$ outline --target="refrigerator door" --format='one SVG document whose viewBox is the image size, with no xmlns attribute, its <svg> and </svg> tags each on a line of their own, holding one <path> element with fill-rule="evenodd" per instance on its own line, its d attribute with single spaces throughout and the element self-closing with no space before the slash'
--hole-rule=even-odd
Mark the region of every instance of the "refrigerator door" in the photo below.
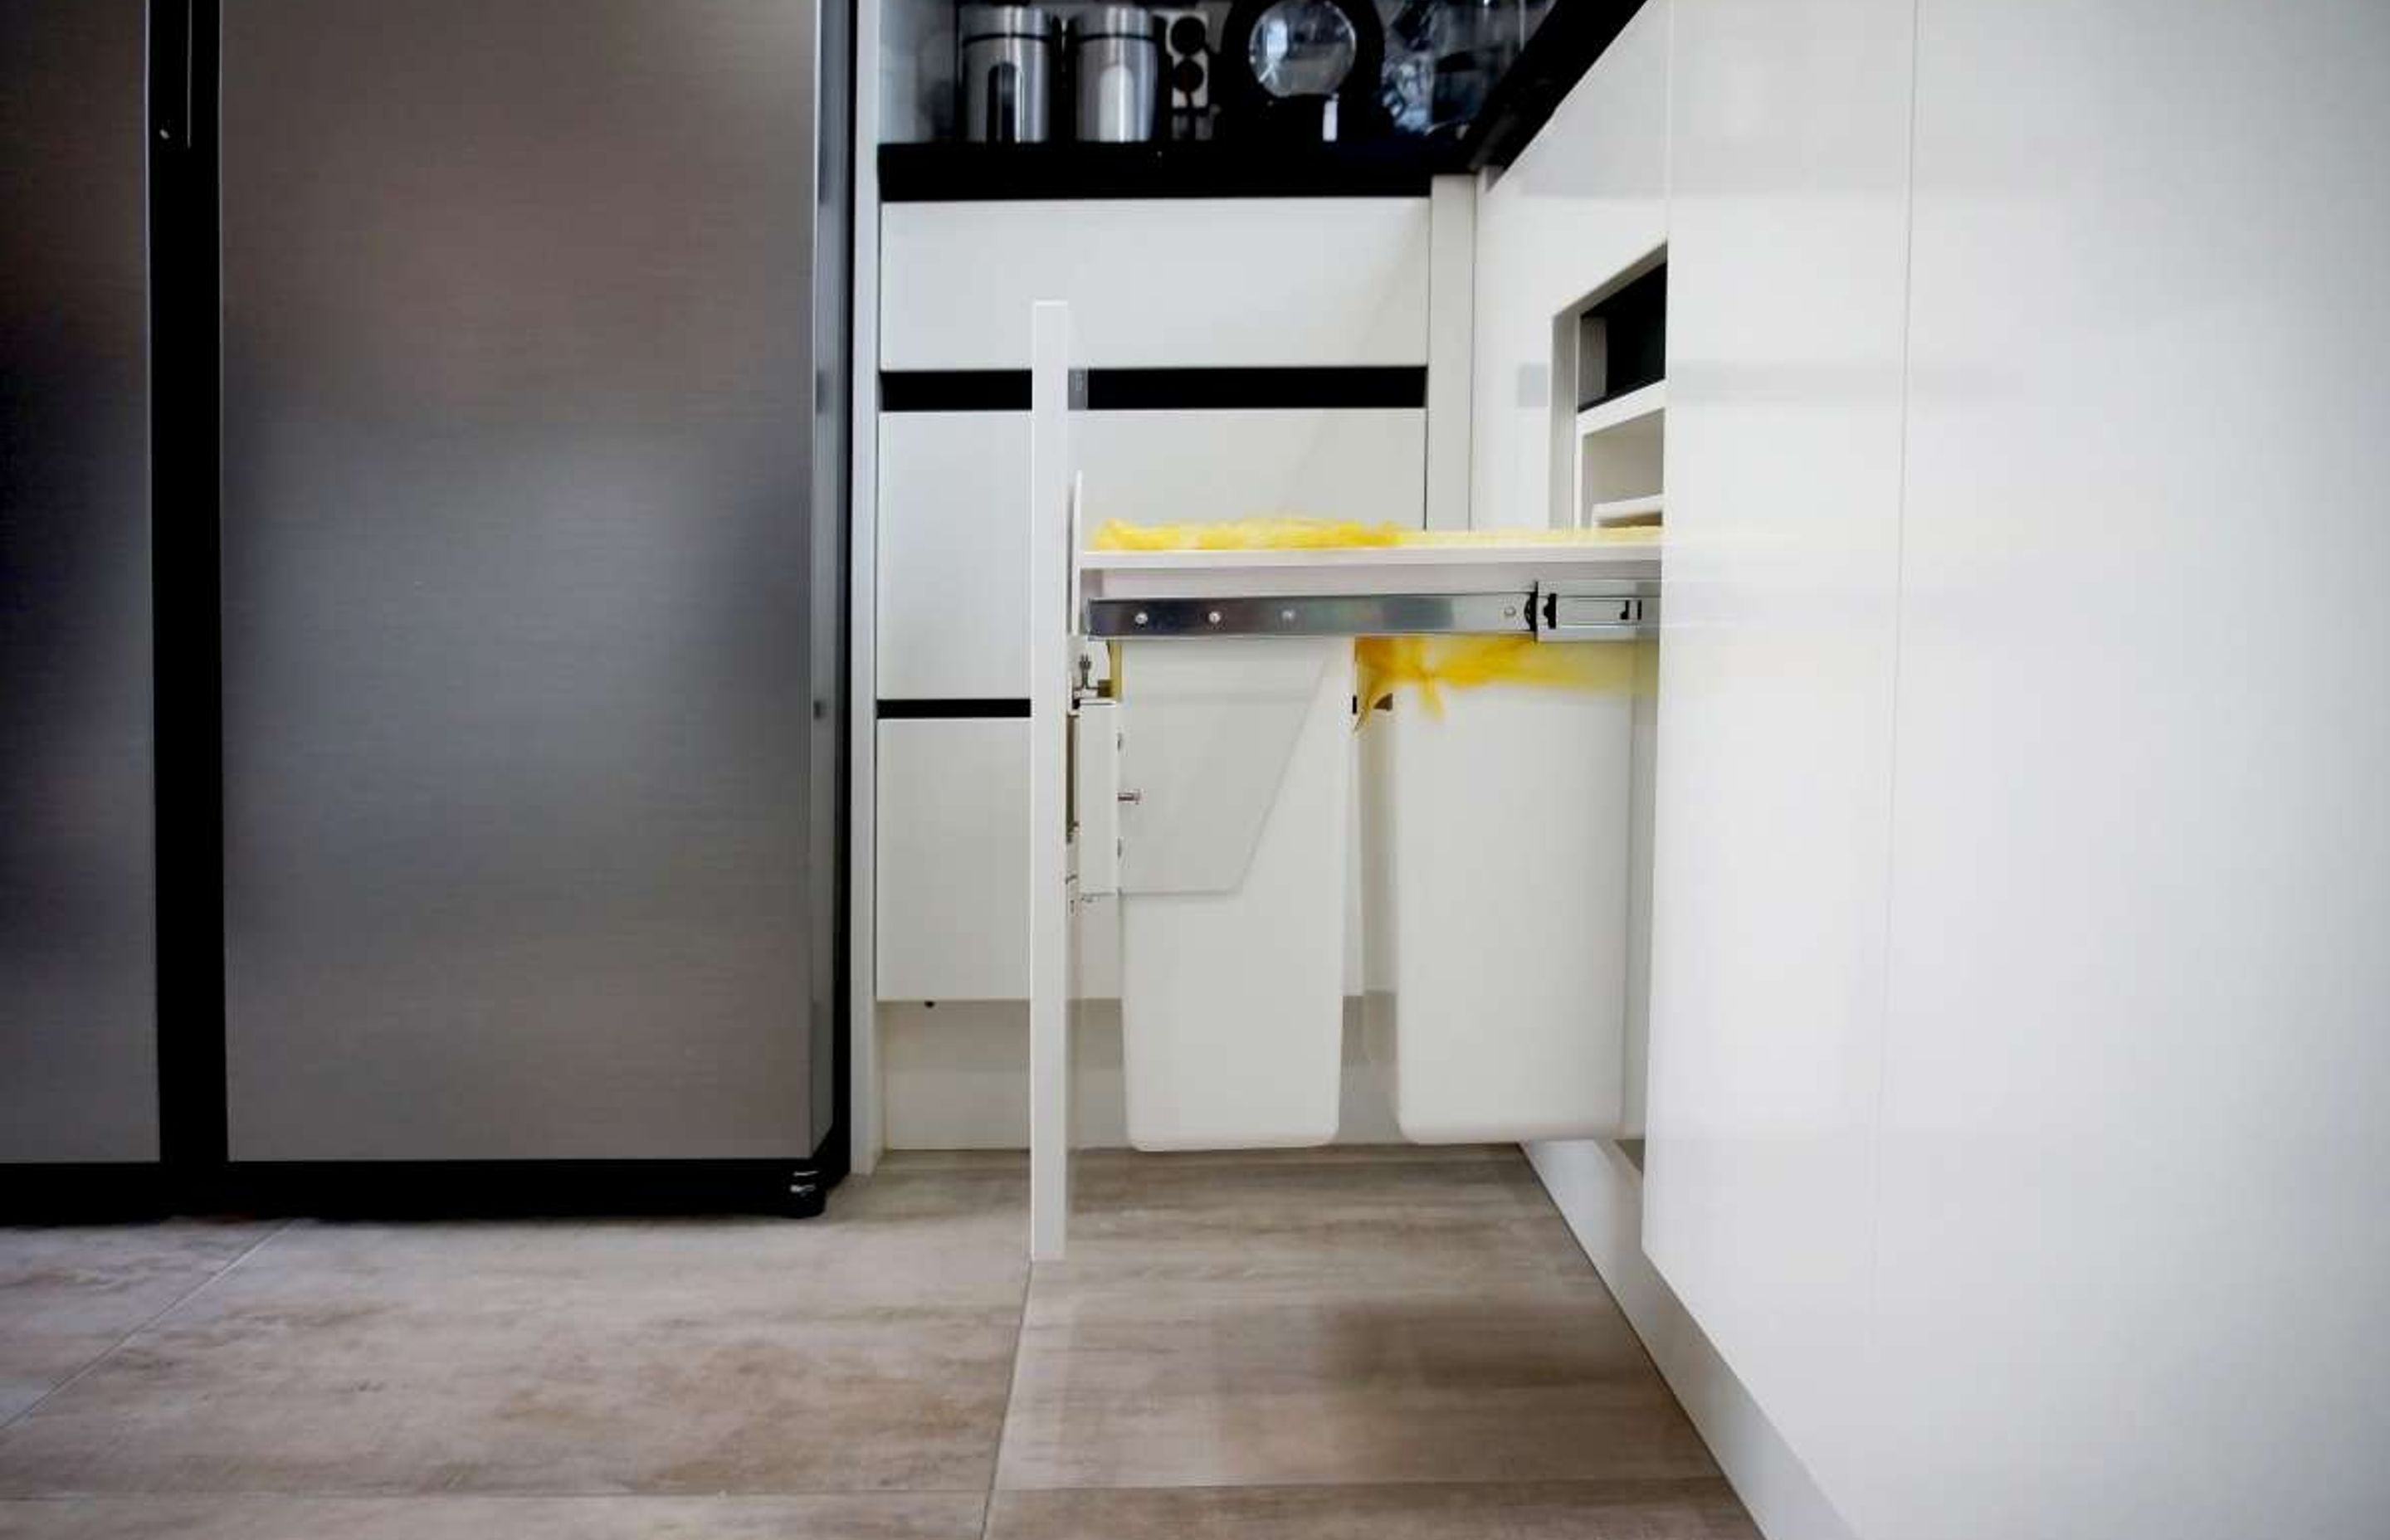
<svg viewBox="0 0 2390 1540">
<path fill-rule="evenodd" d="M 148 520 L 149 407 L 146 253 L 145 6 L 141 0 L 0 0 L 0 1161 L 140 1162 L 158 1159 L 151 579 Z"/>
<path fill-rule="evenodd" d="M 816 399 L 816 377 L 844 368 L 816 299 L 843 271 L 818 245 L 816 8 L 794 0 L 223 0 L 223 559 L 229 1154 L 236 1161 L 779 1158 L 808 1155 L 824 1135 L 835 898 L 835 789 L 817 786 L 843 708 L 834 691 L 841 598 L 836 403 Z"/>
</svg>

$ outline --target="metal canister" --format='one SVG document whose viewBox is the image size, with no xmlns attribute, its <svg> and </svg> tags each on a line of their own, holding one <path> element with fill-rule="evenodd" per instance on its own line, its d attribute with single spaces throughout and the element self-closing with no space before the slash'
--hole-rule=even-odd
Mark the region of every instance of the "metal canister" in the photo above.
<svg viewBox="0 0 2390 1540">
<path fill-rule="evenodd" d="M 1155 16 L 1142 5 L 1113 4 L 1092 6 L 1075 19 L 1073 25 L 1077 137 L 1084 141 L 1120 143 L 1146 141 L 1155 136 L 1162 74 L 1160 41 Z"/>
<path fill-rule="evenodd" d="M 1050 12 L 1038 6 L 968 5 L 961 6 L 958 19 L 964 137 L 978 142 L 1043 142 L 1048 138 L 1056 37 Z"/>
</svg>

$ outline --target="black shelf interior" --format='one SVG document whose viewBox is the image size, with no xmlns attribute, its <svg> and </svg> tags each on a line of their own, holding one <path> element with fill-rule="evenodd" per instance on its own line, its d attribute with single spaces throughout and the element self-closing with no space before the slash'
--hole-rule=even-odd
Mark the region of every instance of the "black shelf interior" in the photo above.
<svg viewBox="0 0 2390 1540">
<path fill-rule="evenodd" d="M 1293 144 L 1220 140 L 1130 144 L 1081 143 L 990 144 L 948 141 L 882 145 L 878 149 L 882 202 L 1132 198 L 1376 197 L 1425 196 L 1433 175 L 1464 170 L 1450 146 L 1435 147 L 1417 139 L 1386 138 L 1351 143 Z"/>
<path fill-rule="evenodd" d="M 1508 165 L 1523 151 L 1563 99 L 1642 6 L 1642 0 L 1558 0 L 1527 40 L 1518 58 L 1496 83 L 1482 111 L 1460 138 L 1456 154 L 1462 169 L 1474 171 Z"/>
<path fill-rule="evenodd" d="M 1432 177 L 1507 165 L 1522 152 L 1568 94 L 1641 7 L 1642 0 L 1557 0 L 1468 130 L 1458 138 L 1392 135 L 1324 144 L 1240 138 L 1122 144 L 1086 143 L 991 144 L 947 141 L 881 145 L 878 152 L 882 202 L 1150 198 L 1356 197 L 1425 196 Z"/>
</svg>

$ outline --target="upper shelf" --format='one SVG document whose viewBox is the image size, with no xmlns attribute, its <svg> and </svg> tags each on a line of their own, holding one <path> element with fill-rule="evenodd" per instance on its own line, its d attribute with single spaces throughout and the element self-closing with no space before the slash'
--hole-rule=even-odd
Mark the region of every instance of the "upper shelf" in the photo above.
<svg viewBox="0 0 2390 1540">
<path fill-rule="evenodd" d="M 946 140 L 881 144 L 877 151 L 882 202 L 916 202 L 1144 199 L 1149 198 L 1424 197 L 1433 177 L 1509 165 L 1640 7 L 1643 0 L 1558 0 L 1459 139 L 1392 136 L 1323 144 L 1227 139 L 1119 144 L 1065 141 L 1023 145 L 976 144 Z"/>
<path fill-rule="evenodd" d="M 1639 10 L 1644 0 L 1560 0 L 1527 41 L 1518 58 L 1495 86 L 1483 109 L 1459 142 L 1458 156 L 1466 169 L 1472 171 L 1509 165 L 1521 153 L 1574 87 Z"/>
<path fill-rule="evenodd" d="M 1666 405 L 1666 381 L 1660 380 L 1601 402 L 1579 411 L 1575 418 L 1577 436 L 1582 438 L 1664 413 Z"/>
</svg>

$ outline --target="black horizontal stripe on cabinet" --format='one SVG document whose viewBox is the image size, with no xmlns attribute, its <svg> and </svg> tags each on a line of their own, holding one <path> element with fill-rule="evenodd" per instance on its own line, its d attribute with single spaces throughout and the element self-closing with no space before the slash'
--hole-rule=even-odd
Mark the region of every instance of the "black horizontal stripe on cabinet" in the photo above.
<svg viewBox="0 0 2390 1540">
<path fill-rule="evenodd" d="M 1084 370 L 1086 411 L 1368 409 L 1424 407 L 1427 372 L 1423 366 L 1396 366 L 1098 367 Z M 1027 411 L 1031 404 L 1031 380 L 1027 370 L 889 370 L 880 375 L 880 410 L 887 413 Z"/>
<path fill-rule="evenodd" d="M 1142 368 L 1094 368 L 1087 371 L 1086 409 L 1091 411 L 1166 410 L 1419 408 L 1425 405 L 1427 372 L 1425 366 L 1281 366 L 1274 367 Z"/>
<path fill-rule="evenodd" d="M 1028 369 L 950 370 L 882 370 L 880 379 L 880 408 L 883 413 L 1026 411 L 1031 407 L 1031 375 Z"/>
<path fill-rule="evenodd" d="M 1426 198 L 1433 175 L 1462 169 L 1450 148 L 1416 139 L 1385 139 L 1322 144 L 1222 140 L 1105 144 L 1062 141 L 1039 144 L 930 143 L 883 145 L 878 148 L 879 190 L 882 203 L 1010 200 L 1148 199 L 1198 198 Z"/>
<path fill-rule="evenodd" d="M 939 698 L 935 699 L 882 699 L 877 702 L 877 716 L 881 720 L 934 720 L 1024 719 L 1032 715 L 1029 699 L 972 699 Z"/>
</svg>

